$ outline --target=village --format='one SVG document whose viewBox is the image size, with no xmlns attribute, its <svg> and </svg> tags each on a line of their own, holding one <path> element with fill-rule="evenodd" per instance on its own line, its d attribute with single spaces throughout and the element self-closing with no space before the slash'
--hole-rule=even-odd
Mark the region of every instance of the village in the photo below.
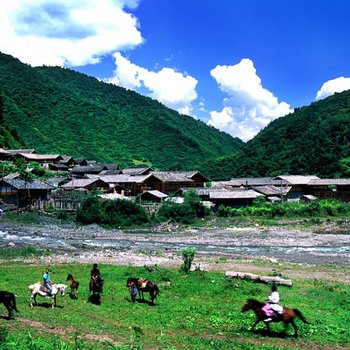
<svg viewBox="0 0 350 350">
<path fill-rule="evenodd" d="M 148 208 L 157 208 L 164 201 L 168 200 L 180 203 L 183 199 L 182 195 L 189 189 L 194 189 L 205 205 L 215 211 L 221 205 L 237 208 L 251 205 L 256 198 L 263 196 L 269 201 L 275 203 L 283 201 L 299 201 L 308 202 L 318 199 L 334 199 L 345 202 L 350 202 L 350 179 L 322 179 L 314 175 L 307 176 L 297 175 L 280 175 L 275 177 L 253 178 L 233 178 L 228 181 L 216 181 L 209 178 L 197 171 L 156 171 L 150 167 L 144 168 L 129 168 L 121 169 L 115 164 L 104 164 L 93 160 L 81 159 L 55 154 L 39 154 L 33 149 L 24 149 L 10 150 L 0 149 L 0 161 L 10 164 L 19 160 L 29 165 L 34 162 L 38 164 L 53 176 L 45 180 L 41 179 L 23 178 L 20 173 L 14 173 L 2 176 L 0 184 L 1 209 L 5 211 L 12 209 L 31 208 L 37 210 L 43 210 L 49 207 L 60 210 L 75 211 L 80 207 L 81 199 L 85 195 L 94 191 L 98 191 L 101 200 L 114 200 L 123 199 L 134 200 Z"/>
</svg>

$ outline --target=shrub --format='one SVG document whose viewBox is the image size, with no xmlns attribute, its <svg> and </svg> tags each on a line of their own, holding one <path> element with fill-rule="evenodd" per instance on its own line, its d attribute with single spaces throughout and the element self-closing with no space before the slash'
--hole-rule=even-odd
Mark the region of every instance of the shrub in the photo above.
<svg viewBox="0 0 350 350">
<path fill-rule="evenodd" d="M 129 200 L 119 200 L 115 201 L 109 200 L 102 202 L 96 197 L 91 196 L 84 200 L 81 207 L 77 212 L 76 220 L 84 224 L 91 224 L 93 223 L 102 224 L 114 227 L 122 227 L 136 225 L 141 225 L 148 222 L 149 218 L 145 210 L 141 206 L 134 202 Z"/>
<path fill-rule="evenodd" d="M 123 200 L 112 201 L 110 200 L 103 202 L 101 208 L 102 208 L 101 223 L 106 225 L 113 226 L 127 226 L 140 225 L 144 224 L 148 222 L 148 216 L 145 210 L 138 204 L 130 200 L 121 199 Z"/>
<path fill-rule="evenodd" d="M 195 210 L 187 203 L 177 204 L 179 203 L 173 203 L 165 202 L 160 208 L 158 212 L 157 217 L 162 221 L 168 221 L 168 220 L 179 223 L 186 224 L 190 224 L 194 222 L 196 217 Z"/>
<path fill-rule="evenodd" d="M 83 200 L 81 207 L 77 211 L 76 220 L 84 224 L 100 223 L 100 219 L 102 215 L 102 208 L 100 200 L 95 196 L 90 196 Z"/>
<path fill-rule="evenodd" d="M 183 265 L 179 268 L 186 273 L 187 273 L 190 271 L 192 263 L 194 259 L 195 253 L 196 255 L 196 250 L 193 248 L 188 247 L 188 248 L 183 249 L 181 253 L 182 253 Z"/>
</svg>

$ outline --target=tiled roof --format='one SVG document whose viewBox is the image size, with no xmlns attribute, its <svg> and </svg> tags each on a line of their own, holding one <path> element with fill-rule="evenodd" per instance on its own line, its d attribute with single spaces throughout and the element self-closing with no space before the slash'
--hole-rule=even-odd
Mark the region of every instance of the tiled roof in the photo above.
<svg viewBox="0 0 350 350">
<path fill-rule="evenodd" d="M 344 179 L 314 179 L 309 181 L 308 185 L 319 185 L 323 186 L 336 185 L 350 185 L 350 179 L 342 178 Z"/>
<path fill-rule="evenodd" d="M 105 182 L 110 183 L 141 183 L 147 179 L 150 175 L 134 176 L 129 175 L 125 174 L 119 174 L 115 175 L 108 175 L 100 176 L 99 178 Z"/>
<path fill-rule="evenodd" d="M 159 198 L 166 198 L 169 196 L 164 193 L 160 191 L 156 190 L 148 190 L 150 191 L 146 191 L 139 195 L 142 197 L 142 195 L 146 194 L 147 193 L 151 194 L 156 197 Z"/>
<path fill-rule="evenodd" d="M 98 179 L 74 179 L 61 186 L 61 188 L 67 188 L 65 189 L 74 188 L 84 188 L 96 182 L 97 181 L 101 181 Z"/>
<path fill-rule="evenodd" d="M 270 186 L 252 186 L 251 188 L 256 191 L 263 194 L 268 196 L 285 194 L 286 193 L 288 192 L 285 187 L 281 186 L 282 187 L 277 187 L 272 185 Z"/>
<path fill-rule="evenodd" d="M 280 186 L 281 184 L 281 180 L 276 180 L 275 178 L 269 177 L 262 177 L 260 178 L 233 178 L 229 181 L 231 181 L 234 183 L 238 183 L 239 185 L 250 186 L 256 186 L 275 185 Z M 287 182 L 282 182 L 282 185 L 286 183 Z"/>
<path fill-rule="evenodd" d="M 263 195 L 252 190 L 240 190 L 238 191 L 217 191 L 209 192 L 209 198 L 212 199 L 253 199 Z"/>
<path fill-rule="evenodd" d="M 80 174 L 93 173 L 97 174 L 101 172 L 101 171 L 105 169 L 105 166 L 101 165 L 91 166 L 87 165 L 89 166 L 76 166 L 71 169 L 71 173 L 74 174 Z"/>
<path fill-rule="evenodd" d="M 319 179 L 320 178 L 315 175 L 308 176 L 298 175 L 294 175 L 286 176 L 280 175 L 282 176 L 278 176 L 274 179 L 281 180 L 283 180 L 292 185 L 304 185 L 308 184 L 311 180 Z"/>
<path fill-rule="evenodd" d="M 152 174 L 164 182 L 193 182 L 193 181 L 190 177 L 194 175 L 194 173 L 192 172 L 153 172 L 150 174 Z"/>
<path fill-rule="evenodd" d="M 20 155 L 24 158 L 28 160 L 36 161 L 49 160 L 57 160 L 61 159 L 61 156 L 58 154 L 43 154 L 25 153 L 17 153 Z"/>
<path fill-rule="evenodd" d="M 126 168 L 122 170 L 123 175 L 124 174 L 133 175 L 142 175 L 153 170 L 153 169 L 149 167 L 147 167 L 142 168 Z"/>
<path fill-rule="evenodd" d="M 3 179 L 2 181 L 10 185 L 19 190 L 25 189 L 40 190 L 50 190 L 54 188 L 50 185 L 45 183 L 39 180 L 30 180 L 26 181 L 21 179 Z"/>
</svg>

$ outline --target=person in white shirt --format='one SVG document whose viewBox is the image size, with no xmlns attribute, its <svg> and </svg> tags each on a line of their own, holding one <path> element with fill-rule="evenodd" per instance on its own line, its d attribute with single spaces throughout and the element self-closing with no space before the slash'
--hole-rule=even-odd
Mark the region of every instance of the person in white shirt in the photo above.
<svg viewBox="0 0 350 350">
<path fill-rule="evenodd" d="M 274 283 L 271 288 L 271 294 L 269 295 L 267 300 L 270 308 L 271 309 L 276 313 L 278 314 L 282 314 L 283 310 L 283 306 L 279 305 L 280 300 L 280 296 L 277 290 L 277 287 Z M 268 318 L 263 321 L 267 322 L 272 321 L 272 318 Z"/>
</svg>

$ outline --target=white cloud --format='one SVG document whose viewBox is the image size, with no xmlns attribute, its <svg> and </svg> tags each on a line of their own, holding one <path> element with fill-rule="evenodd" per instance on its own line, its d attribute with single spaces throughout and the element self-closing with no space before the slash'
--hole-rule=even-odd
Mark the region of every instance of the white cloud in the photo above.
<svg viewBox="0 0 350 350">
<path fill-rule="evenodd" d="M 170 68 L 162 68 L 159 72 L 150 71 L 134 64 L 117 52 L 114 54 L 116 66 L 113 77 L 104 81 L 138 91 L 144 88 L 148 90 L 148 95 L 153 98 L 159 101 L 168 107 L 176 110 L 180 113 L 190 115 L 192 110 L 192 102 L 198 97 L 195 89 L 198 81 L 189 75 L 185 75 Z"/>
<path fill-rule="evenodd" d="M 119 50 L 132 48 L 142 43 L 141 33 L 138 31 L 138 20 L 124 9 L 128 8 L 135 8 L 138 4 L 138 0 L 44 0 L 12 0 L 0 2 L 0 51 L 15 56 L 24 62 L 34 66 L 43 65 L 76 66 L 99 62 L 101 56 Z"/>
<path fill-rule="evenodd" d="M 211 118 L 207 123 L 245 141 L 250 139 L 273 120 L 292 112 L 290 105 L 284 102 L 279 102 L 277 98 L 268 90 L 263 88 L 260 77 L 256 74 L 256 70 L 253 63 L 250 59 L 242 59 L 240 63 L 230 66 L 217 66 L 210 72 L 212 76 L 218 84 L 220 89 L 229 96 L 223 100 L 224 106 L 221 112 L 214 111 L 210 112 Z"/>
<path fill-rule="evenodd" d="M 336 92 L 342 92 L 350 89 L 350 78 L 341 77 L 328 81 L 323 84 L 321 88 L 317 93 L 315 100 L 320 100 L 332 95 Z"/>
</svg>

